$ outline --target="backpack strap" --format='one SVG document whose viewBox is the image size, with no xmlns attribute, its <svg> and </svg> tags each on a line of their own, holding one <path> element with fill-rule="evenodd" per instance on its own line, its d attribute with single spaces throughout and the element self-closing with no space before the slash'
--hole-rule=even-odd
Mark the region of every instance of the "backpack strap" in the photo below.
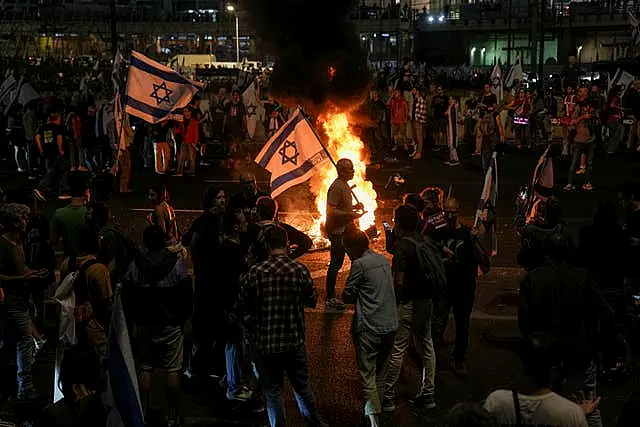
<svg viewBox="0 0 640 427">
<path fill-rule="evenodd" d="M 521 409 L 518 392 L 516 389 L 513 389 L 512 392 L 516 421 L 516 427 L 521 427 L 523 426 Z"/>
</svg>

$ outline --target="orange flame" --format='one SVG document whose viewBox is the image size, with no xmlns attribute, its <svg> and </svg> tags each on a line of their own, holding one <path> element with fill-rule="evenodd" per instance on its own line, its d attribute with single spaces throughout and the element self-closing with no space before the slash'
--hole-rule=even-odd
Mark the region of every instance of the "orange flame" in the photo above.
<svg viewBox="0 0 640 427">
<path fill-rule="evenodd" d="M 348 113 L 328 113 L 320 117 L 323 127 L 328 138 L 327 148 L 329 152 L 336 161 L 343 158 L 349 159 L 353 162 L 355 175 L 350 185 L 355 186 L 353 190 L 358 199 L 364 206 L 366 213 L 359 220 L 359 228 L 365 230 L 375 224 L 375 211 L 377 207 L 377 194 L 373 188 L 372 182 L 366 180 L 366 165 L 368 158 L 364 144 L 352 131 L 349 122 Z M 337 177 L 337 171 L 331 163 L 325 163 L 318 172 L 311 180 L 311 190 L 316 196 L 316 206 L 321 217 L 316 219 L 309 234 L 313 236 L 322 236 L 321 227 L 326 215 L 326 204 L 327 190 Z"/>
<path fill-rule="evenodd" d="M 328 69 L 329 81 L 333 81 L 334 75 L 335 77 L 336 70 L 333 66 L 329 66 Z"/>
</svg>

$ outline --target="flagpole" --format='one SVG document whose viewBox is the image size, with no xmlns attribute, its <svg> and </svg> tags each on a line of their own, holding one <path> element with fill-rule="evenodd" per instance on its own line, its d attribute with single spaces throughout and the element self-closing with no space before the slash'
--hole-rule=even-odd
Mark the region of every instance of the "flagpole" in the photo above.
<svg viewBox="0 0 640 427">
<path fill-rule="evenodd" d="M 333 158 L 331 154 L 323 143 L 322 139 L 315 129 L 312 123 L 310 123 L 308 119 L 309 117 L 307 113 L 306 113 L 301 106 L 298 106 L 299 109 L 304 118 L 308 121 L 309 126 L 317 139 L 319 143 L 327 155 L 329 159 L 336 169 L 338 171 L 337 163 Z M 352 187 L 350 187 L 350 191 L 353 197 L 357 204 L 360 204 L 360 202 Z"/>
<path fill-rule="evenodd" d="M 116 89 L 116 96 L 115 101 L 121 105 L 119 109 L 120 113 L 120 128 L 118 132 L 117 142 L 117 152 L 114 164 L 112 171 L 114 176 L 116 176 L 118 171 L 120 156 L 121 158 L 121 152 L 120 147 L 122 135 L 124 129 L 125 111 L 121 101 L 119 86 Z M 125 93 L 128 93 L 129 81 L 127 77 L 127 81 L 125 87 Z M 119 119 L 114 117 L 115 121 Z M 115 104 L 114 106 L 114 113 L 115 111 Z M 115 63 L 115 56 L 114 61 Z"/>
</svg>

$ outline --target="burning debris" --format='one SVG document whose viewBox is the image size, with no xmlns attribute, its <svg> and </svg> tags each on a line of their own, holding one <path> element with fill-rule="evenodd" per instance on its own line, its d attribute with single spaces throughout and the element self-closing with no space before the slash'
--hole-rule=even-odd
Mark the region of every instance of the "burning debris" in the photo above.
<svg viewBox="0 0 640 427">
<path fill-rule="evenodd" d="M 289 105 L 302 105 L 306 112 L 317 118 L 319 132 L 327 136 L 322 140 L 330 156 L 336 161 L 343 158 L 350 159 L 354 163 L 355 175 L 352 181 L 354 195 L 364 206 L 365 214 L 359 220 L 359 227 L 373 236 L 378 235 L 375 227 L 376 193 L 371 182 L 366 180 L 366 165 L 369 159 L 364 143 L 354 132 L 352 111 L 366 99 L 369 75 L 365 53 L 361 47 L 358 33 L 348 17 L 353 5 L 353 0 L 245 0 L 245 6 L 266 50 L 276 56 L 276 64 L 270 78 L 270 91 L 279 101 Z M 323 241 L 322 224 L 325 218 L 327 190 L 337 176 L 336 168 L 330 161 L 318 166 L 318 172 L 313 175 L 310 181 L 310 189 L 315 198 L 315 206 L 319 213 L 308 227 L 297 222 L 308 222 L 308 216 L 302 221 L 296 221 L 291 216 L 286 219 L 304 230 L 319 244 Z"/>
</svg>

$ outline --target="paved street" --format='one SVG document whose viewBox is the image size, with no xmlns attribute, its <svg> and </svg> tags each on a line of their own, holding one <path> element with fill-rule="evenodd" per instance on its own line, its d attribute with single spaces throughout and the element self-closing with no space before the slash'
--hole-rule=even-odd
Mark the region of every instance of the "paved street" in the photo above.
<svg viewBox="0 0 640 427">
<path fill-rule="evenodd" d="M 456 402 L 468 400 L 480 401 L 496 387 L 513 387 L 522 375 L 517 357 L 508 349 L 509 339 L 517 336 L 513 290 L 517 288 L 521 271 L 515 264 L 517 241 L 511 226 L 513 199 L 519 186 L 527 182 L 539 154 L 506 153 L 500 162 L 499 238 L 499 254 L 494 260 L 492 271 L 480 281 L 478 295 L 471 322 L 471 340 L 467 380 L 457 379 L 449 369 L 447 350 L 440 351 L 436 398 L 438 409 L 430 414 L 418 413 L 409 402 L 416 383 L 416 369 L 409 364 L 404 368 L 401 383 L 401 403 L 387 425 L 402 426 L 428 425 L 426 419 L 438 419 Z M 320 306 L 307 312 L 307 335 L 311 380 L 320 408 L 330 425 L 358 426 L 362 418 L 359 385 L 350 335 L 352 311 L 338 314 L 326 313 Z M 428 185 L 453 186 L 453 195 L 460 201 L 463 222 L 470 223 L 482 185 L 479 158 L 463 157 L 464 167 L 451 169 L 442 165 L 443 153 L 429 154 L 426 159 L 407 168 L 400 164 L 370 170 L 369 174 L 381 199 L 377 222 L 390 219 L 395 205 L 394 194 L 385 193 L 383 188 L 390 173 L 398 172 L 406 179 L 405 192 L 418 190 Z M 559 161 L 555 164 L 557 191 L 561 199 L 565 217 L 575 231 L 588 221 L 597 202 L 602 199 L 615 197 L 615 186 L 623 180 L 637 177 L 637 163 L 626 159 L 597 157 L 595 164 L 593 192 L 562 193 L 561 186 L 566 183 L 568 164 Z M 201 426 L 264 425 L 264 418 L 250 415 L 246 408 L 231 408 L 214 382 L 207 391 L 185 392 L 184 408 L 187 426 Z M 207 185 L 219 185 L 231 192 L 237 191 L 236 175 L 210 167 L 198 178 L 168 178 L 167 183 L 183 229 L 198 215 L 202 192 Z M 133 186 L 136 191 L 132 194 L 114 197 L 109 204 L 122 229 L 138 240 L 144 227 L 147 205 L 144 189 L 156 179 L 149 172 L 136 170 Z M 600 393 L 603 397 L 602 407 L 606 425 L 611 425 L 618 409 L 628 396 L 629 386 L 623 382 L 603 386 Z M 312 272 L 317 287 L 323 301 L 328 252 L 320 251 L 305 255 L 302 260 Z M 295 196 L 284 195 L 281 203 L 284 221 L 312 208 L 309 197 L 301 190 L 295 190 Z M 47 354 L 41 363 L 41 390 L 51 389 L 49 375 L 53 355 Z M 291 394 L 287 390 L 287 409 L 291 425 L 303 425 Z M 20 189 L 25 187 L 11 174 L 4 174 L 0 179 L 10 187 Z M 348 264 L 339 277 L 339 288 L 343 286 L 348 270 Z M 385 244 L 382 238 L 374 242 L 375 248 L 381 251 Z M 162 397 L 158 396 L 153 405 L 162 407 Z M 256 171 L 259 180 L 267 180 L 263 172 Z"/>
</svg>

